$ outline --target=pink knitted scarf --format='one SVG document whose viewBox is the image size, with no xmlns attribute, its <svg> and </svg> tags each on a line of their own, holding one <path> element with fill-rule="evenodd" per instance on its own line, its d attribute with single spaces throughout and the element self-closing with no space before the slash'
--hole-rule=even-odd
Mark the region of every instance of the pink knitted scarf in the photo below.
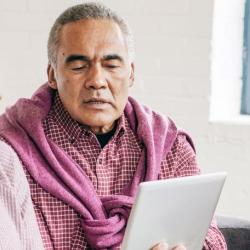
<svg viewBox="0 0 250 250">
<path fill-rule="evenodd" d="M 162 116 L 141 105 L 130 96 L 124 111 L 132 129 L 144 145 L 144 149 L 139 161 L 138 167 L 131 183 L 125 188 L 121 194 L 107 196 L 103 198 L 99 198 L 91 182 L 82 169 L 60 148 L 52 141 L 46 137 L 41 123 L 48 113 L 51 107 L 53 99 L 52 91 L 46 83 L 37 90 L 31 99 L 21 99 L 13 106 L 0 116 L 0 135 L 10 143 L 31 175 L 40 186 L 48 192 L 73 208 L 83 217 L 82 224 L 83 229 L 86 234 L 87 240 L 92 247 L 98 249 L 105 249 L 109 248 L 113 249 L 121 243 L 129 214 L 139 183 L 143 181 L 149 181 L 157 179 L 160 169 L 161 162 L 170 150 L 177 136 L 177 130 L 175 125 L 170 119 L 166 119 Z"/>
</svg>

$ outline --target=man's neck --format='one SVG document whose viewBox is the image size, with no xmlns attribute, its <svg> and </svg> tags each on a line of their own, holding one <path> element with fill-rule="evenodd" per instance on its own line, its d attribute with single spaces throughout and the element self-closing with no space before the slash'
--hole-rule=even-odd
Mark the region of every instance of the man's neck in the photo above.
<svg viewBox="0 0 250 250">
<path fill-rule="evenodd" d="M 101 134 L 105 134 L 113 130 L 116 125 L 116 121 L 111 124 L 103 126 L 97 127 L 93 127 L 89 126 L 88 128 L 95 134 L 97 135 Z"/>
</svg>

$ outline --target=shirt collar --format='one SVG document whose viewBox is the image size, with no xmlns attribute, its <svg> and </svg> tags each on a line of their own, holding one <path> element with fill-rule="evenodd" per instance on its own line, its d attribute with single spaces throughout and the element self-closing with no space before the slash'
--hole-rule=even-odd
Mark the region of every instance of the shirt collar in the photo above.
<svg viewBox="0 0 250 250">
<path fill-rule="evenodd" d="M 86 126 L 82 125 L 72 118 L 68 112 L 64 107 L 60 99 L 58 92 L 57 92 L 55 96 L 53 105 L 50 113 L 52 116 L 54 121 L 62 127 L 69 138 L 72 142 L 77 141 L 81 134 L 84 134 L 88 136 L 92 134 L 93 134 Z M 124 112 L 121 117 L 118 119 L 117 124 L 116 133 L 115 131 L 114 137 L 118 137 L 122 136 L 125 132 L 127 128 L 128 124 L 128 122 L 124 114 Z"/>
</svg>

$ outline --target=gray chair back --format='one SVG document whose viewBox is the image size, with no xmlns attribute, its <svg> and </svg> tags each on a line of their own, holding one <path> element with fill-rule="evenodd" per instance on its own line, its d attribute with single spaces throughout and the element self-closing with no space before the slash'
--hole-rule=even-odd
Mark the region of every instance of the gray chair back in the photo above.
<svg viewBox="0 0 250 250">
<path fill-rule="evenodd" d="M 227 242 L 228 250 L 250 250 L 250 221 L 244 219 L 231 217 L 223 216 L 216 216 L 216 218 L 218 226 L 223 234 L 226 241 Z"/>
</svg>

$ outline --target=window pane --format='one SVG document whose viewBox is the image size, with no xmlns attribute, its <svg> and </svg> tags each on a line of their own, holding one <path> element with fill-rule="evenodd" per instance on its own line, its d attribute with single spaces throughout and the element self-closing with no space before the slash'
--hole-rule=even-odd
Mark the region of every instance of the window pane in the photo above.
<svg viewBox="0 0 250 250">
<path fill-rule="evenodd" d="M 250 11 L 250 0 L 246 0 L 245 7 L 244 27 L 244 39 L 243 68 L 243 80 L 242 97 L 241 110 L 241 114 L 250 114 L 250 15 L 249 17 Z"/>
</svg>

